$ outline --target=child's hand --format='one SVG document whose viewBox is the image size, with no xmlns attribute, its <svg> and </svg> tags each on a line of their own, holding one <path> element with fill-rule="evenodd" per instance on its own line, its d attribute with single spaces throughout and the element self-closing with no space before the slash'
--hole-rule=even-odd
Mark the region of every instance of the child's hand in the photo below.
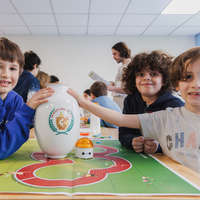
<svg viewBox="0 0 200 200">
<path fill-rule="evenodd" d="M 54 92 L 55 91 L 51 88 L 46 88 L 42 89 L 35 93 L 27 103 L 28 106 L 33 109 L 36 109 L 40 104 L 48 102 L 47 98 L 51 96 Z"/>
<path fill-rule="evenodd" d="M 143 152 L 144 148 L 144 137 L 142 136 L 138 136 L 140 137 L 133 138 L 132 142 L 132 146 L 136 153 L 137 152 L 138 153 Z"/>
<path fill-rule="evenodd" d="M 68 94 L 69 94 L 75 98 L 80 106 L 82 107 L 84 101 L 89 101 L 87 100 L 82 96 L 80 95 L 75 91 L 70 88 L 67 90 Z"/>
<path fill-rule="evenodd" d="M 158 147 L 158 142 L 156 140 L 152 139 L 145 139 L 144 144 L 144 152 L 148 154 L 152 154 L 155 153 Z"/>
</svg>

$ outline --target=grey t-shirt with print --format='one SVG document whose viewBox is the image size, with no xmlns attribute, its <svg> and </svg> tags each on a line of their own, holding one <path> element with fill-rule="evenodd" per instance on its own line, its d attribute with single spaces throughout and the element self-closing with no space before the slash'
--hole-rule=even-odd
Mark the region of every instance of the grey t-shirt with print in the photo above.
<svg viewBox="0 0 200 200">
<path fill-rule="evenodd" d="M 138 114 L 141 125 L 143 135 L 147 138 L 153 138 L 157 140 L 160 144 L 164 153 L 165 154 L 173 159 L 194 170 L 200 173 L 200 115 L 193 113 L 189 111 L 184 107 L 178 108 L 168 108 L 165 110 L 152 113 Z"/>
</svg>

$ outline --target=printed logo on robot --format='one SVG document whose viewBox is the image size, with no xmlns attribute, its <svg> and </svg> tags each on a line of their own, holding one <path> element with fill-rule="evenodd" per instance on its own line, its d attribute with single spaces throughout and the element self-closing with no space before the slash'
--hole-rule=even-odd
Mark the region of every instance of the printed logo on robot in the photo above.
<svg viewBox="0 0 200 200">
<path fill-rule="evenodd" d="M 50 112 L 49 119 L 49 125 L 53 132 L 56 132 L 56 135 L 63 134 L 69 134 L 69 133 L 72 128 L 74 124 L 74 117 L 72 111 L 68 109 L 64 108 L 55 108 Z"/>
</svg>

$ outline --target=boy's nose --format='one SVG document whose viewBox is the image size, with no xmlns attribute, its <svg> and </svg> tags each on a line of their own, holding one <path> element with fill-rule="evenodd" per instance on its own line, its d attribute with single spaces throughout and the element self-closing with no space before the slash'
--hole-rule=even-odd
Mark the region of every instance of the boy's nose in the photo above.
<svg viewBox="0 0 200 200">
<path fill-rule="evenodd" d="M 149 73 L 145 73 L 144 75 L 144 79 L 148 80 L 152 78 L 151 77 Z"/>
<path fill-rule="evenodd" d="M 200 77 L 196 78 L 195 78 L 193 82 L 193 87 L 197 87 L 200 88 Z"/>
<path fill-rule="evenodd" d="M 9 75 L 9 70 L 7 69 L 3 69 L 1 75 L 2 73 L 2 77 L 8 77 Z"/>
</svg>

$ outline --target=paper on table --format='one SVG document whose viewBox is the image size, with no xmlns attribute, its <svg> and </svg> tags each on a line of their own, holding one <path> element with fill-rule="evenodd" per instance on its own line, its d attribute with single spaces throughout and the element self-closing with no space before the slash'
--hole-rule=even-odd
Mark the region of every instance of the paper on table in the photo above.
<svg viewBox="0 0 200 200">
<path fill-rule="evenodd" d="M 101 81 L 105 83 L 107 85 L 111 84 L 109 82 L 109 81 L 106 80 L 101 77 L 96 73 L 94 71 L 90 71 L 88 75 L 89 77 L 96 81 Z"/>
</svg>

